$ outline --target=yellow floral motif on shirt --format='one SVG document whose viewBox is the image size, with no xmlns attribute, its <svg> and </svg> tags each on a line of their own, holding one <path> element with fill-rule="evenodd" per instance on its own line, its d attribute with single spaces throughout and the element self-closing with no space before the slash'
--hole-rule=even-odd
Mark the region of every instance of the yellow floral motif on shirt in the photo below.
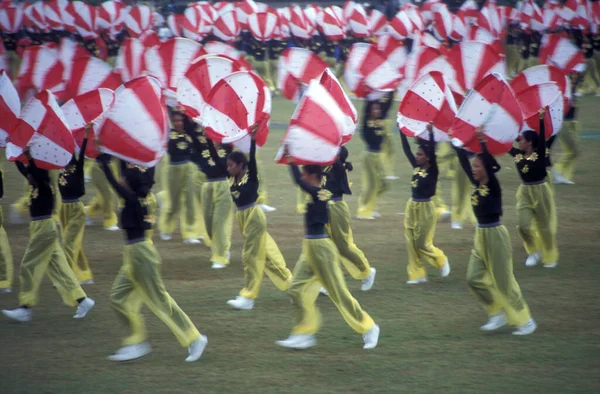
<svg viewBox="0 0 600 394">
<path fill-rule="evenodd" d="M 38 188 L 34 188 L 31 190 L 30 199 L 37 199 L 37 198 L 39 195 L 39 190 Z"/>
<path fill-rule="evenodd" d="M 413 175 L 417 175 L 422 178 L 426 178 L 428 175 L 427 171 L 424 169 L 420 167 L 415 167 L 413 171 Z"/>
<path fill-rule="evenodd" d="M 522 159 L 523 161 L 524 156 L 521 154 L 517 154 L 514 158 L 515 162 L 517 162 L 517 163 L 521 161 Z"/>
<path fill-rule="evenodd" d="M 179 132 L 172 130 L 169 134 L 170 139 L 174 140 L 179 138 L 182 135 Z"/>
<path fill-rule="evenodd" d="M 411 183 L 412 188 L 416 188 L 418 185 L 418 180 L 416 179 L 414 180 L 412 180 Z"/>
<path fill-rule="evenodd" d="M 529 161 L 536 161 L 538 158 L 538 154 L 535 152 L 534 152 L 526 159 Z"/>
<path fill-rule="evenodd" d="M 480 196 L 485 197 L 489 195 L 489 189 L 487 185 L 481 185 L 477 188 L 477 192 Z"/>
<path fill-rule="evenodd" d="M 527 174 L 529 172 L 529 168 L 528 165 L 525 165 L 521 170 L 522 173 Z"/>
<path fill-rule="evenodd" d="M 209 150 L 203 150 L 201 154 L 203 158 L 207 159 L 211 157 L 210 152 Z"/>
<path fill-rule="evenodd" d="M 317 196 L 320 201 L 329 201 L 331 198 L 332 197 L 332 193 L 328 190 L 324 189 L 321 189 L 317 192 Z"/>
<path fill-rule="evenodd" d="M 235 177 L 229 177 L 229 185 L 232 186 L 240 186 L 245 184 L 248 182 L 249 178 L 247 173 L 245 173 L 238 183 L 237 181 L 236 183 Z"/>
<path fill-rule="evenodd" d="M 198 141 L 203 144 L 206 144 L 208 142 L 206 137 L 202 136 L 200 136 L 199 138 L 198 136 Z"/>
<path fill-rule="evenodd" d="M 214 166 L 216 165 L 215 161 L 211 158 L 209 159 L 207 160 L 209 161 L 207 161 L 210 166 Z"/>
<path fill-rule="evenodd" d="M 241 191 L 236 191 L 238 190 L 234 191 L 231 193 L 234 199 L 237 199 L 235 200 L 239 199 L 241 193 L 239 192 Z"/>
<path fill-rule="evenodd" d="M 148 169 L 144 167 L 139 166 L 134 164 L 129 163 L 127 166 L 128 169 L 136 169 L 142 173 L 148 172 L 147 171 Z"/>
<path fill-rule="evenodd" d="M 144 218 L 144 220 L 146 223 L 153 224 L 155 223 L 155 219 L 154 217 L 150 215 L 146 215 Z"/>
<path fill-rule="evenodd" d="M 217 152 L 217 153 L 220 159 L 221 158 L 225 158 L 227 156 L 227 152 L 223 149 L 219 149 Z"/>
<path fill-rule="evenodd" d="M 471 199 L 471 204 L 474 206 L 478 206 L 479 204 L 479 195 L 477 194 L 472 194 Z"/>
<path fill-rule="evenodd" d="M 176 144 L 177 148 L 177 149 L 182 150 L 186 150 L 188 147 L 189 146 L 187 142 L 185 141 L 181 141 Z"/>
</svg>

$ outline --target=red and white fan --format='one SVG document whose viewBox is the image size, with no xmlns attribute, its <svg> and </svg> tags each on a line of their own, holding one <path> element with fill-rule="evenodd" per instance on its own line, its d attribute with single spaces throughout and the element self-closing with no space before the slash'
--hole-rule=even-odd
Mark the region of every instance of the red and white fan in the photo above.
<svg viewBox="0 0 600 394">
<path fill-rule="evenodd" d="M 236 2 L 236 15 L 241 27 L 244 31 L 248 30 L 248 20 L 249 16 L 259 11 L 258 5 L 252 0 L 244 0 L 240 2 Z"/>
<path fill-rule="evenodd" d="M 390 64 L 396 69 L 403 73 L 404 68 L 408 59 L 408 51 L 403 42 L 394 38 L 390 35 L 383 36 L 378 36 L 376 44 L 378 49 L 385 57 Z"/>
<path fill-rule="evenodd" d="M 92 5 L 81 1 L 75 1 L 71 3 L 73 10 L 74 19 L 73 24 L 76 32 L 85 40 L 94 39 L 98 37 L 96 24 L 97 24 L 96 8 Z"/>
<path fill-rule="evenodd" d="M 60 107 L 75 140 L 76 148 L 78 154 L 84 139 L 86 125 L 93 122 L 95 127 L 100 124 L 104 116 L 113 104 L 115 100 L 115 94 L 111 89 L 100 88 L 86 93 L 68 101 Z M 89 158 L 96 158 L 99 154 L 93 141 L 96 139 L 94 127 L 89 134 L 85 155 Z"/>
<path fill-rule="evenodd" d="M 9 73 L 11 69 L 10 65 L 10 61 L 6 50 L 3 42 L 0 39 L 0 70 L 5 70 Z"/>
<path fill-rule="evenodd" d="M 586 61 L 583 53 L 576 45 L 572 43 L 566 38 L 558 34 L 547 34 L 542 37 L 539 59 L 540 63 L 555 66 L 563 70 L 568 73 L 573 72 L 577 72 L 581 73 L 585 71 L 586 67 Z"/>
<path fill-rule="evenodd" d="M 206 31 L 211 28 L 211 26 L 205 17 L 205 14 L 197 4 L 190 4 L 185 10 L 183 15 L 184 15 L 182 30 L 183 37 L 197 41 L 201 41 L 205 37 L 207 33 Z"/>
<path fill-rule="evenodd" d="M 388 33 L 388 21 L 385 15 L 380 11 L 374 8 L 370 13 L 368 21 L 369 23 L 368 27 L 371 33 L 371 35 L 376 36 L 384 35 Z"/>
<path fill-rule="evenodd" d="M 335 12 L 333 7 L 327 7 L 318 15 L 317 20 L 317 26 L 319 31 L 328 39 L 333 41 L 336 40 L 340 40 L 346 38 L 346 33 L 344 27 L 344 23 Z"/>
<path fill-rule="evenodd" d="M 97 58 L 91 57 L 79 58 L 74 61 L 71 74 L 71 78 L 67 82 L 65 96 L 67 98 L 72 98 L 99 88 L 107 88 L 115 91 L 121 84 L 121 79 L 119 74 L 111 68 L 109 64 Z"/>
<path fill-rule="evenodd" d="M 487 75 L 494 72 L 504 76 L 506 70 L 504 58 L 499 54 L 490 46 L 479 42 L 469 41 L 453 46 L 447 55 L 448 60 L 450 64 L 456 72 L 456 80 L 460 88 L 464 92 L 470 90 Z"/>
<path fill-rule="evenodd" d="M 320 83 L 330 94 L 344 114 L 344 125 L 342 135 L 342 144 L 348 143 L 352 138 L 355 132 L 358 119 L 357 111 L 353 104 L 344 91 L 340 83 L 330 69 L 326 69 L 321 78 Z"/>
<path fill-rule="evenodd" d="M 139 39 L 131 38 L 126 38 L 123 42 L 119 50 L 116 60 L 115 69 L 121 76 L 122 82 L 128 82 L 133 79 L 143 76 L 146 72 L 145 56 L 146 48 Z"/>
<path fill-rule="evenodd" d="M 134 38 L 138 38 L 145 32 L 152 28 L 152 11 L 150 7 L 145 5 L 136 5 L 131 8 L 125 17 L 125 24 L 129 32 L 130 36 Z"/>
<path fill-rule="evenodd" d="M 309 20 L 301 7 L 296 5 L 291 7 L 291 18 L 289 22 L 291 33 L 296 38 L 305 40 L 309 39 L 312 35 L 312 30 L 313 26 Z"/>
<path fill-rule="evenodd" d="M 5 7 L 0 8 L 0 30 L 8 34 L 12 34 L 16 33 L 20 31 L 22 27 L 24 15 L 24 9 L 22 4 L 15 4 L 11 3 L 11 4 Z"/>
<path fill-rule="evenodd" d="M 47 22 L 52 30 L 59 31 L 69 31 L 73 30 L 74 16 L 68 9 L 69 4 L 68 0 L 54 0 L 44 3 L 44 10 Z"/>
<path fill-rule="evenodd" d="M 17 120 L 20 114 L 21 104 L 18 93 L 12 83 L 5 70 L 1 70 L 0 73 L 0 147 L 2 148 L 6 147 L 7 140 L 14 127 Z"/>
<path fill-rule="evenodd" d="M 47 89 L 60 90 L 64 90 L 63 77 L 64 68 L 59 58 L 58 47 L 54 44 L 43 45 L 27 47 L 24 51 L 18 77 L 17 87 L 21 94 L 24 94 L 27 90 L 32 89 L 39 91 Z"/>
<path fill-rule="evenodd" d="M 167 25 L 169 28 L 174 37 L 179 37 L 183 36 L 183 32 L 182 27 L 184 23 L 185 17 L 183 14 L 170 14 L 167 18 Z"/>
<path fill-rule="evenodd" d="M 166 152 L 167 147 L 168 121 L 162 88 L 158 80 L 151 77 L 141 77 L 128 82 L 115 91 L 116 99 L 112 107 L 108 112 L 102 125 L 96 130 L 100 147 L 100 152 L 107 153 L 128 162 L 142 166 L 153 167 L 159 162 Z"/>
<path fill-rule="evenodd" d="M 254 13 L 248 16 L 247 20 L 249 29 L 254 38 L 262 42 L 267 42 L 274 38 L 279 22 L 279 15 L 275 12 L 257 12 L 259 13 Z"/>
<path fill-rule="evenodd" d="M 441 72 L 435 71 L 421 76 L 408 90 L 402 100 L 398 111 L 397 120 L 397 124 L 401 132 L 408 136 L 413 136 L 428 139 L 427 128 L 430 122 L 433 122 L 434 137 L 437 142 L 446 141 L 450 141 L 448 134 L 457 112 L 457 107 L 452 93 Z"/>
<path fill-rule="evenodd" d="M 211 90 L 203 109 L 201 122 L 204 127 L 207 137 L 214 141 L 225 144 L 237 142 L 250 135 L 253 127 L 257 125 L 256 144 L 261 147 L 266 141 L 268 133 L 268 128 L 267 124 L 271 114 L 271 94 L 263 80 L 256 74 L 246 71 L 233 73 L 218 81 Z"/>
<path fill-rule="evenodd" d="M 531 86 L 515 95 L 521 107 L 524 120 L 522 131 L 530 129 L 540 133 L 540 126 L 538 111 L 543 108 L 547 109 L 545 120 L 545 132 L 547 138 L 558 133 L 562 125 L 564 114 L 563 96 L 557 84 L 553 82 L 547 82 Z"/>
<path fill-rule="evenodd" d="M 402 76 L 398 68 L 391 64 L 375 45 L 360 43 L 352 45 L 346 64 L 344 75 L 344 79 L 350 90 L 358 97 L 364 98 L 373 91 L 390 91 L 395 89 L 398 85 Z"/>
<path fill-rule="evenodd" d="M 405 11 L 401 10 L 392 19 L 389 24 L 389 31 L 392 36 L 393 37 L 398 40 L 403 40 L 411 36 L 413 32 L 414 28 L 409 16 Z"/>
<path fill-rule="evenodd" d="M 280 163 L 284 163 L 283 152 L 283 146 L 287 147 L 288 152 L 294 159 L 297 164 L 304 165 L 329 165 L 336 161 L 342 141 L 344 126 L 344 113 L 324 86 L 318 80 L 312 80 L 308 87 L 293 115 L 282 143 L 282 147 L 279 151 L 275 160 Z"/>
<path fill-rule="evenodd" d="M 249 62 L 247 61 L 242 52 L 239 51 L 230 45 L 222 42 L 216 41 L 208 41 L 204 46 L 204 50 L 206 54 L 212 54 L 229 58 L 235 61 L 241 65 L 244 69 L 249 70 L 253 69 Z"/>
<path fill-rule="evenodd" d="M 160 44 L 159 46 L 148 49 L 145 55 L 145 59 L 148 75 L 155 77 L 161 84 L 169 101 L 168 104 L 171 106 L 175 105 L 176 94 L 179 81 L 188 69 L 193 60 L 205 54 L 201 44 L 189 39 L 177 37 Z"/>
<path fill-rule="evenodd" d="M 564 109 L 566 114 L 571 103 L 572 93 L 571 83 L 567 74 L 562 70 L 556 67 L 547 65 L 539 65 L 526 69 L 517 75 L 511 80 L 510 84 L 516 94 L 517 94 L 531 86 L 547 82 L 555 82 L 558 86 L 563 96 L 565 105 Z"/>
<path fill-rule="evenodd" d="M 117 0 L 111 0 L 109 1 L 105 1 L 98 6 L 97 21 L 97 27 L 106 31 L 111 39 L 115 39 L 118 34 L 122 31 L 125 25 L 125 16 L 127 12 L 123 3 Z"/>
<path fill-rule="evenodd" d="M 214 55 L 206 55 L 194 61 L 194 62 L 180 80 L 177 90 L 177 98 L 178 104 L 184 108 L 185 114 L 197 122 L 201 122 L 201 117 L 204 105 L 212 88 L 216 85 L 218 81 L 233 73 L 241 70 L 240 65 L 231 59 Z"/>
<path fill-rule="evenodd" d="M 79 58 L 90 58 L 90 53 L 84 48 L 79 44 L 73 40 L 69 38 L 62 38 L 59 45 L 58 50 L 58 55 L 59 59 L 63 66 L 63 80 L 65 83 L 71 79 L 72 68 L 75 60 Z"/>
<path fill-rule="evenodd" d="M 453 16 L 445 4 L 441 4 L 440 6 L 436 7 L 433 13 L 432 31 L 438 40 L 443 41 L 447 40 L 453 30 Z"/>
<path fill-rule="evenodd" d="M 239 35 L 241 30 L 234 11 L 231 11 L 226 13 L 220 14 L 213 24 L 213 34 L 220 39 L 226 42 L 233 42 Z"/>
<path fill-rule="evenodd" d="M 451 128 L 452 132 L 452 144 L 463 147 L 472 152 L 481 152 L 476 130 L 479 127 L 483 127 L 483 132 L 489 152 L 493 155 L 502 155 L 510 150 L 521 129 L 523 122 L 523 115 L 519 103 L 516 98 L 513 91 L 501 75 L 497 74 L 490 74 L 477 84 L 465 99 L 458 111 Z"/>
<path fill-rule="evenodd" d="M 31 155 L 38 167 L 49 170 L 64 168 L 70 161 L 75 150 L 75 145 L 73 137 L 66 120 L 53 94 L 49 90 L 44 90 L 33 97 L 27 102 L 18 119 L 6 147 L 8 161 L 23 160 L 24 149 L 28 146 Z"/>
<path fill-rule="evenodd" d="M 360 38 L 365 38 L 370 36 L 369 25 L 367 14 L 363 6 L 360 4 L 352 2 L 348 2 L 344 7 L 344 16 L 348 25 L 350 30 L 355 37 Z"/>
<path fill-rule="evenodd" d="M 278 62 L 278 74 L 277 87 L 281 92 L 283 96 L 289 100 L 297 100 L 300 98 L 302 85 L 306 85 L 312 80 L 320 77 L 328 66 L 320 57 L 310 50 L 296 47 L 288 48 L 282 52 Z"/>
</svg>

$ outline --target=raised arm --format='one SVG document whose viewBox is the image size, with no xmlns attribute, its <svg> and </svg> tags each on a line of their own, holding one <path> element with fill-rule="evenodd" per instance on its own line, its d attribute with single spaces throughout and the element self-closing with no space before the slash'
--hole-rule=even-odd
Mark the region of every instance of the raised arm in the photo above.
<svg viewBox="0 0 600 394">
<path fill-rule="evenodd" d="M 115 190 L 119 196 L 123 198 L 127 202 L 131 203 L 137 201 L 137 197 L 135 193 L 121 185 L 115 178 L 113 173 L 109 165 L 111 158 L 108 154 L 102 154 L 98 156 L 97 160 L 101 165 L 103 171 L 108 181 Z"/>
<path fill-rule="evenodd" d="M 472 169 L 470 161 L 467 153 L 464 149 L 458 148 L 453 145 L 452 145 L 458 157 L 459 161 L 460 164 L 463 170 L 469 178 L 472 184 L 476 185 L 476 182 L 472 174 Z"/>
<path fill-rule="evenodd" d="M 545 122 L 544 120 L 546 112 L 545 108 L 541 108 L 539 112 L 540 126 L 540 131 L 537 148 L 537 153 L 539 158 L 543 159 L 545 164 L 546 154 L 546 145 L 545 126 Z"/>
<path fill-rule="evenodd" d="M 16 161 L 16 165 L 20 173 L 21 173 L 26 179 L 28 175 L 28 171 L 26 165 L 19 161 Z"/>
<path fill-rule="evenodd" d="M 400 132 L 400 138 L 401 136 L 403 150 L 406 156 L 410 163 L 413 167 L 417 167 L 416 160 L 411 150 L 410 145 L 406 136 L 404 133 Z"/>
<path fill-rule="evenodd" d="M 496 180 L 494 168 L 495 161 L 493 157 L 489 152 L 485 140 L 481 134 L 479 138 L 482 152 L 481 156 L 483 165 L 490 181 L 492 180 Z"/>
<path fill-rule="evenodd" d="M 251 141 L 249 157 L 248 168 L 248 175 L 250 180 L 252 181 L 256 181 L 258 180 L 258 176 L 256 160 L 256 142 L 254 136 L 251 136 Z"/>
<path fill-rule="evenodd" d="M 207 144 L 210 154 L 217 167 L 222 171 L 227 171 L 227 166 L 226 161 L 219 157 L 218 153 L 215 147 L 213 142 L 209 140 Z"/>
<path fill-rule="evenodd" d="M 297 185 L 303 190 L 308 193 L 312 196 L 315 197 L 320 189 L 320 188 L 310 185 L 302 180 L 302 176 L 298 167 L 295 163 L 291 162 L 290 161 L 289 165 L 292 176 Z"/>
<path fill-rule="evenodd" d="M 433 128 L 432 124 L 429 124 L 427 128 L 429 135 L 429 142 L 426 149 L 428 150 L 428 155 L 430 159 L 430 166 L 436 170 L 437 172 L 438 168 L 437 166 L 436 147 L 435 139 L 434 135 Z"/>
<path fill-rule="evenodd" d="M 92 126 L 93 125 L 89 124 L 85 126 L 85 132 L 83 141 L 81 147 L 76 168 L 77 172 L 83 172 L 83 170 L 85 159 L 85 154 L 88 142 L 88 140 L 89 132 Z"/>
</svg>

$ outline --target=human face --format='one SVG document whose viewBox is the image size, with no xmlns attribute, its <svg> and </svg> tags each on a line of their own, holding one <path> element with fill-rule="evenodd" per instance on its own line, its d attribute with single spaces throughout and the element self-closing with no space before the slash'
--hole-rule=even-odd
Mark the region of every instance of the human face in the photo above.
<svg viewBox="0 0 600 394">
<path fill-rule="evenodd" d="M 174 129 L 177 130 L 183 130 L 184 126 L 184 120 L 182 115 L 180 114 L 176 114 L 172 116 L 172 124 Z"/>
<path fill-rule="evenodd" d="M 486 179 L 487 178 L 487 174 L 483 165 L 480 158 L 479 157 L 475 157 L 472 162 L 472 166 L 471 166 L 473 178 L 475 181 L 480 182 Z"/>
<path fill-rule="evenodd" d="M 243 167 L 241 163 L 237 163 L 234 161 L 228 158 L 227 163 L 227 170 L 230 176 L 236 177 L 240 175 L 243 171 Z"/>
<path fill-rule="evenodd" d="M 527 141 L 526 139 L 521 136 L 517 139 L 519 151 L 520 150 L 524 152 L 528 151 L 531 147 L 531 141 Z"/>
<path fill-rule="evenodd" d="M 381 117 L 381 106 L 378 104 L 380 103 L 373 103 L 370 110 L 370 118 L 373 119 L 377 119 Z"/>
<path fill-rule="evenodd" d="M 313 174 L 306 171 L 306 169 L 303 169 L 302 174 L 302 180 L 306 183 L 313 186 L 319 186 L 320 184 L 317 174 Z"/>
<path fill-rule="evenodd" d="M 423 166 L 427 165 L 429 162 L 429 160 L 424 151 L 423 148 L 419 147 L 416 153 L 415 158 L 417 165 L 422 167 Z"/>
</svg>

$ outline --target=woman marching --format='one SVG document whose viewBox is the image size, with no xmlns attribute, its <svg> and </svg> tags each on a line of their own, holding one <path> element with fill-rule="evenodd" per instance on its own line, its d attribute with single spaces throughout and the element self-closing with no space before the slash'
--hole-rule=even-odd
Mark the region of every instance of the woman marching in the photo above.
<svg viewBox="0 0 600 394">
<path fill-rule="evenodd" d="M 408 255 L 408 279 L 407 284 L 418 284 L 427 282 L 427 273 L 423 265 L 423 259 L 438 269 L 442 278 L 447 277 L 450 273 L 450 266 L 448 260 L 443 251 L 433 246 L 433 240 L 437 219 L 436 207 L 431 198 L 435 195 L 439 173 L 436 158 L 433 125 L 428 125 L 429 141 L 419 141 L 419 147 L 415 157 L 412 152 L 407 137 L 400 132 L 404 152 L 413 168 L 413 174 L 411 182 L 412 190 L 412 198 L 408 201 L 406 206 L 404 224 Z"/>
<path fill-rule="evenodd" d="M 151 311 L 168 326 L 183 347 L 187 347 L 189 354 L 185 361 L 190 362 L 198 360 L 206 347 L 208 340 L 206 336 L 201 335 L 188 317 L 166 291 L 160 271 L 160 257 L 151 240 L 148 240 L 146 231 L 152 227 L 153 218 L 149 217 L 147 208 L 143 202 L 150 192 L 151 182 L 148 176 L 143 176 L 142 171 L 126 171 L 122 185 L 116 180 L 109 165 L 110 156 L 102 153 L 97 159 L 101 165 L 107 179 L 116 192 L 125 202 L 121 215 L 121 226 L 125 232 L 125 247 L 123 264 L 113 284 L 110 295 L 111 305 L 121 321 L 129 327 L 130 334 L 123 342 L 123 347 L 108 359 L 112 361 L 126 361 L 139 358 L 151 352 L 150 346 L 146 341 L 146 336 L 141 310 L 142 304 L 146 304 Z"/>
<path fill-rule="evenodd" d="M 347 171 L 352 171 L 353 168 L 351 163 L 347 161 L 348 155 L 348 151 L 343 145 L 340 149 L 339 159 L 331 166 L 325 168 L 323 176 L 323 186 L 332 193 L 332 197 L 328 207 L 329 217 L 329 223 L 326 227 L 328 231 L 329 236 L 335 244 L 339 252 L 342 262 L 350 274 L 354 279 L 362 281 L 361 291 L 368 291 L 372 288 L 375 279 L 376 269 L 371 267 L 363 252 L 355 245 L 352 230 L 350 226 L 350 212 L 347 204 L 343 199 L 344 194 L 351 195 L 352 193 L 348 182 Z"/>
<path fill-rule="evenodd" d="M 82 246 L 86 217 L 84 204 L 79 199 L 85 195 L 84 165 L 85 159 L 85 153 L 88 141 L 88 136 L 92 125 L 89 124 L 85 126 L 85 132 L 78 159 L 74 156 L 69 164 L 64 170 L 60 171 L 58 181 L 62 202 L 60 213 L 60 217 L 63 239 L 63 249 L 67 260 L 77 279 L 80 284 L 93 284 L 93 276 Z"/>
<path fill-rule="evenodd" d="M 29 240 L 21 263 L 20 278 L 19 308 L 11 310 L 3 310 L 2 313 L 7 317 L 20 322 L 26 322 L 32 320 L 32 308 L 37 304 L 39 293 L 39 288 L 46 271 L 66 306 L 77 306 L 76 314 L 72 318 L 79 319 L 84 318 L 91 310 L 95 304 L 94 300 L 90 299 L 82 289 L 68 263 L 61 245 L 58 227 L 52 216 L 54 205 L 54 193 L 48 171 L 38 168 L 28 150 L 24 150 L 24 154 L 28 162 L 28 167 L 17 161 L 18 169 L 27 179 L 31 186 L 30 201 L 30 210 L 31 220 L 29 225 L 30 231 Z"/>
<path fill-rule="evenodd" d="M 12 293 L 13 273 L 13 259 L 10 244 L 5 230 L 3 226 L 4 218 L 2 208 L 0 204 L 0 293 Z M 4 191 L 3 186 L 3 171 L 0 169 L 0 201 L 2 200 Z"/>
<path fill-rule="evenodd" d="M 501 187 L 495 173 L 499 170 L 499 166 L 487 150 L 481 128 L 478 133 L 480 141 L 482 152 L 474 158 L 472 168 L 466 152 L 462 150 L 457 150 L 461 166 L 475 187 L 472 193 L 471 202 L 477 221 L 474 244 L 467 271 L 467 282 L 470 289 L 480 302 L 486 306 L 489 319 L 487 323 L 481 327 L 481 331 L 491 331 L 496 330 L 508 324 L 517 328 L 512 334 L 517 335 L 528 335 L 534 332 L 536 328 L 536 323 L 531 317 L 530 311 L 522 296 L 519 286 L 513 274 L 512 251 L 510 236 L 505 226 L 499 222 L 502 215 L 502 204 Z"/>
<path fill-rule="evenodd" d="M 287 268 L 283 256 L 274 240 L 266 230 L 266 215 L 257 203 L 259 183 L 256 162 L 256 153 L 255 128 L 252 133 L 249 160 L 242 152 L 236 151 L 229 154 L 227 158 L 227 169 L 230 175 L 229 182 L 231 195 L 237 208 L 236 216 L 244 239 L 244 243 L 242 251 L 242 261 L 244 268 L 245 285 L 236 298 L 226 303 L 236 309 L 249 310 L 253 308 L 255 300 L 258 296 L 264 272 L 281 291 L 287 291 L 291 285 L 292 274 Z"/>
<path fill-rule="evenodd" d="M 369 315 L 364 311 L 348 290 L 339 263 L 339 255 L 334 243 L 329 239 L 325 227 L 328 223 L 328 205 L 332 192 L 321 187 L 322 177 L 322 166 L 304 165 L 302 174 L 285 149 L 285 154 L 295 181 L 312 199 L 307 205 L 307 211 L 305 215 L 305 236 L 302 254 L 294 269 L 292 284 L 289 291 L 294 307 L 294 320 L 295 326 L 287 339 L 276 342 L 279 346 L 296 349 L 305 349 L 316 345 L 315 335 L 319 330 L 322 321 L 315 303 L 322 285 L 323 286 L 349 326 L 358 333 L 363 334 L 364 349 L 372 349 L 377 346 L 380 330 Z"/>
<path fill-rule="evenodd" d="M 515 158 L 516 166 L 522 181 L 517 191 L 517 210 L 519 223 L 518 230 L 528 255 L 525 265 L 529 267 L 534 266 L 541 261 L 546 268 L 552 268 L 556 267 L 559 255 L 556 241 L 557 225 L 557 217 L 553 191 L 546 180 L 547 173 L 546 168 L 546 144 L 544 119 L 546 110 L 542 108 L 539 112 L 540 124 L 540 133 L 530 130 L 524 131 L 518 139 L 518 149 L 513 147 L 509 153 Z"/>
</svg>

